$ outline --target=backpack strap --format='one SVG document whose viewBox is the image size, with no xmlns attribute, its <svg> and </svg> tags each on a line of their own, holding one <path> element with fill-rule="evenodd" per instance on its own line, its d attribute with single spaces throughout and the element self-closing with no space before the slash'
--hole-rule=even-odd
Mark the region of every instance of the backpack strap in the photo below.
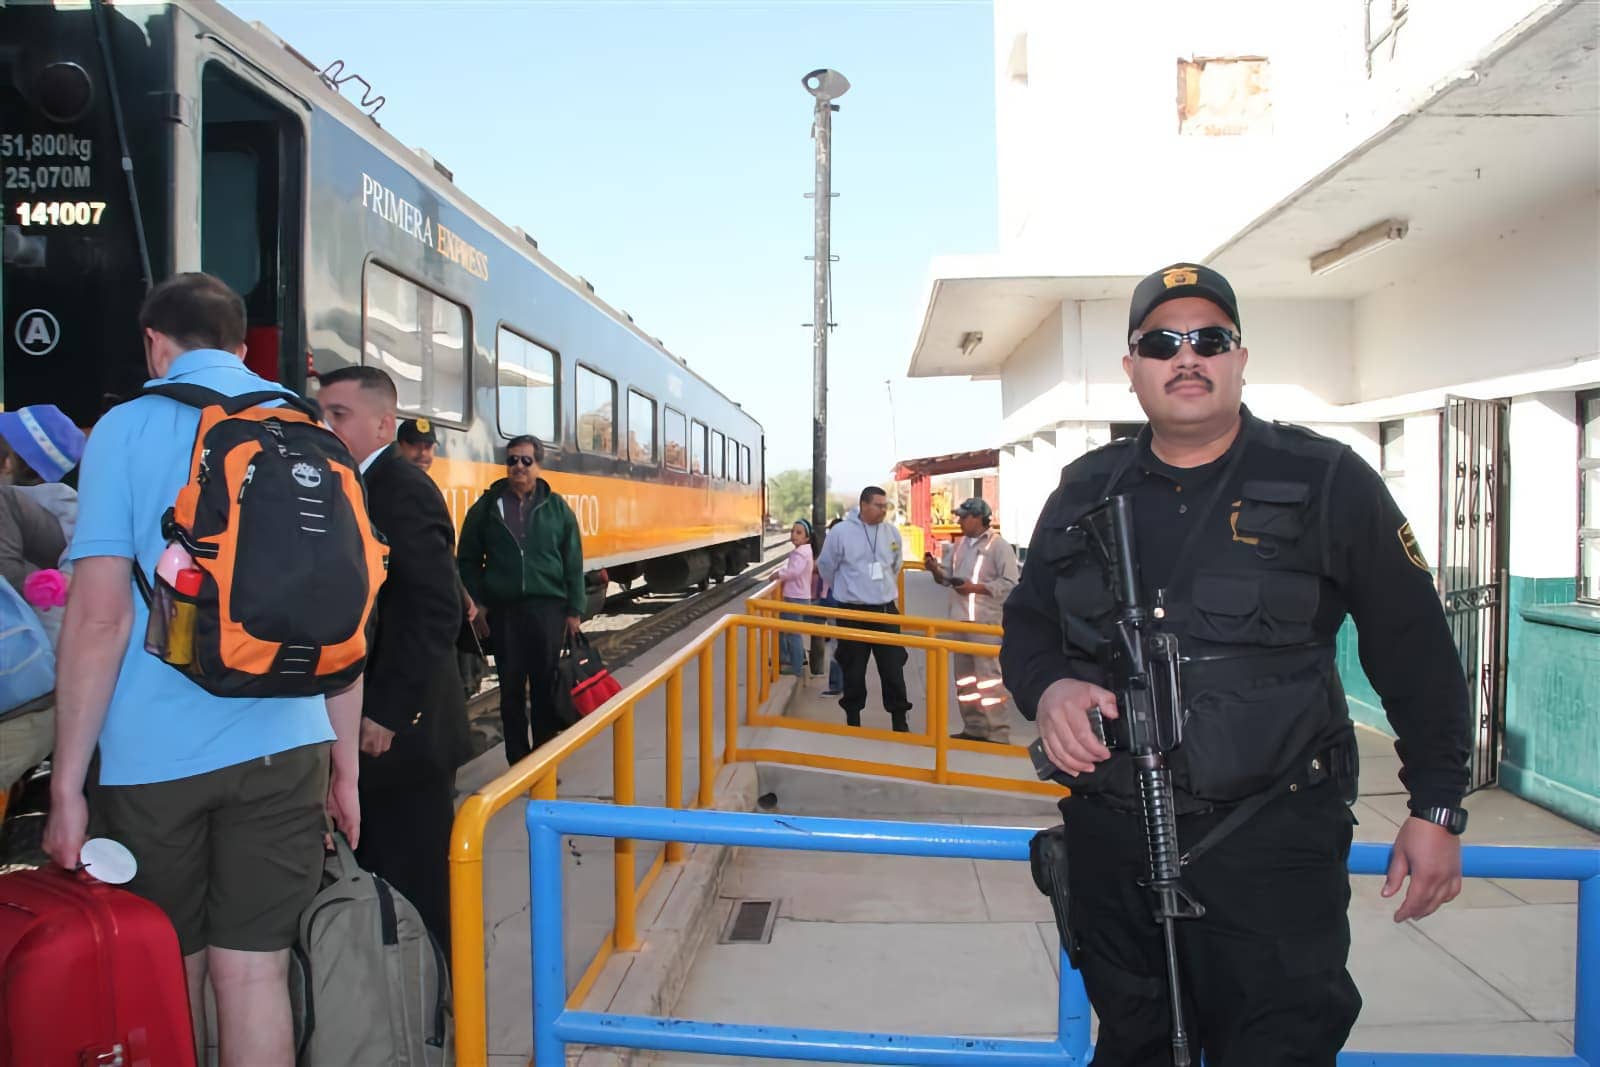
<svg viewBox="0 0 1600 1067">
<path fill-rule="evenodd" d="M 144 386 L 140 395 L 162 396 L 196 408 L 218 406 L 230 417 L 256 406 L 273 401 L 281 401 L 286 406 L 301 412 L 314 420 L 320 421 L 322 414 L 320 406 L 314 401 L 284 390 L 265 390 L 230 396 L 205 387 L 186 383 L 163 383 Z"/>
</svg>

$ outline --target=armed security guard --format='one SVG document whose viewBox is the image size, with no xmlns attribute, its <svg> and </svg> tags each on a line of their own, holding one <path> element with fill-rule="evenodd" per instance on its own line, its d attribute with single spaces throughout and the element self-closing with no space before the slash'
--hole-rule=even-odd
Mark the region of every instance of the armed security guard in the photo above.
<svg viewBox="0 0 1600 1067">
<path fill-rule="evenodd" d="M 1335 661 L 1335 637 L 1347 613 L 1358 625 L 1361 661 L 1395 729 L 1412 814 L 1396 837 L 1382 895 L 1393 896 L 1411 879 L 1395 921 L 1428 916 L 1459 893 L 1469 728 L 1465 680 L 1427 567 L 1408 524 L 1377 475 L 1344 445 L 1298 427 L 1261 421 L 1240 404 L 1246 360 L 1234 292 L 1218 272 L 1185 262 L 1150 275 L 1134 290 L 1124 368 L 1150 424 L 1136 439 L 1115 442 L 1069 464 L 1037 523 L 1021 583 L 1004 607 L 1003 676 L 1025 717 L 1037 720 L 1044 753 L 1073 793 L 1062 806 L 1065 845 L 1055 863 L 1057 916 L 1100 1021 L 1095 1067 L 1166 1064 L 1178 1059 L 1171 999 L 1182 1001 L 1181 1020 L 1211 1067 L 1333 1065 L 1362 1004 L 1345 966 L 1349 948 L 1347 861 L 1356 788 L 1355 739 Z M 1161 926 L 1153 920 L 1150 866 L 1136 774 L 1111 677 L 1127 665 L 1105 654 L 1119 603 L 1082 517 L 1105 501 L 1130 495 L 1137 592 L 1163 648 L 1178 647 L 1182 741 L 1166 756 L 1175 793 L 1181 897 L 1199 906 L 1179 919 L 1172 995 Z"/>
</svg>

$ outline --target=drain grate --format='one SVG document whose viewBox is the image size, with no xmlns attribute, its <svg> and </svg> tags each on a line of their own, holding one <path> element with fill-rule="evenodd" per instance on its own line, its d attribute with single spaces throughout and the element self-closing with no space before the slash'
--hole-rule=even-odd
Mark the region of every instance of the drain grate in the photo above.
<svg viewBox="0 0 1600 1067">
<path fill-rule="evenodd" d="M 769 943 L 774 922 L 777 912 L 777 901 L 770 899 L 742 899 L 734 902 L 729 919 L 723 930 L 719 943 Z"/>
</svg>

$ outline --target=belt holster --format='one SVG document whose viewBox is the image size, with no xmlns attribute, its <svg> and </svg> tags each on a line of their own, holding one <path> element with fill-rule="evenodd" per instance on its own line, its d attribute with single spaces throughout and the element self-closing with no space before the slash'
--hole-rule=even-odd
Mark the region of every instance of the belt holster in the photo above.
<svg viewBox="0 0 1600 1067">
<path fill-rule="evenodd" d="M 1069 895 L 1067 845 L 1064 824 L 1040 831 L 1030 840 L 1029 849 L 1030 868 L 1036 888 L 1050 899 L 1061 945 L 1071 966 L 1077 970 L 1081 950 L 1069 925 Z"/>
</svg>

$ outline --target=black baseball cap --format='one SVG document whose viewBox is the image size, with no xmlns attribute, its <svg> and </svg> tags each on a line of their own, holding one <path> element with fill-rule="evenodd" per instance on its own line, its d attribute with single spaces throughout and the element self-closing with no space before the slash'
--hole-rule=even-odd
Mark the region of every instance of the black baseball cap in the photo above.
<svg viewBox="0 0 1600 1067">
<path fill-rule="evenodd" d="M 413 445 L 422 444 L 437 445 L 437 439 L 430 420 L 422 418 L 420 419 L 408 419 L 401 422 L 397 432 L 397 440 L 402 443 Z"/>
<path fill-rule="evenodd" d="M 1128 330 L 1130 337 L 1157 306 L 1169 300 L 1186 297 L 1197 297 L 1210 301 L 1228 315 L 1236 329 L 1242 330 L 1235 294 L 1227 280 L 1214 269 L 1191 263 L 1176 263 L 1150 274 L 1137 285 L 1131 301 Z"/>
</svg>

